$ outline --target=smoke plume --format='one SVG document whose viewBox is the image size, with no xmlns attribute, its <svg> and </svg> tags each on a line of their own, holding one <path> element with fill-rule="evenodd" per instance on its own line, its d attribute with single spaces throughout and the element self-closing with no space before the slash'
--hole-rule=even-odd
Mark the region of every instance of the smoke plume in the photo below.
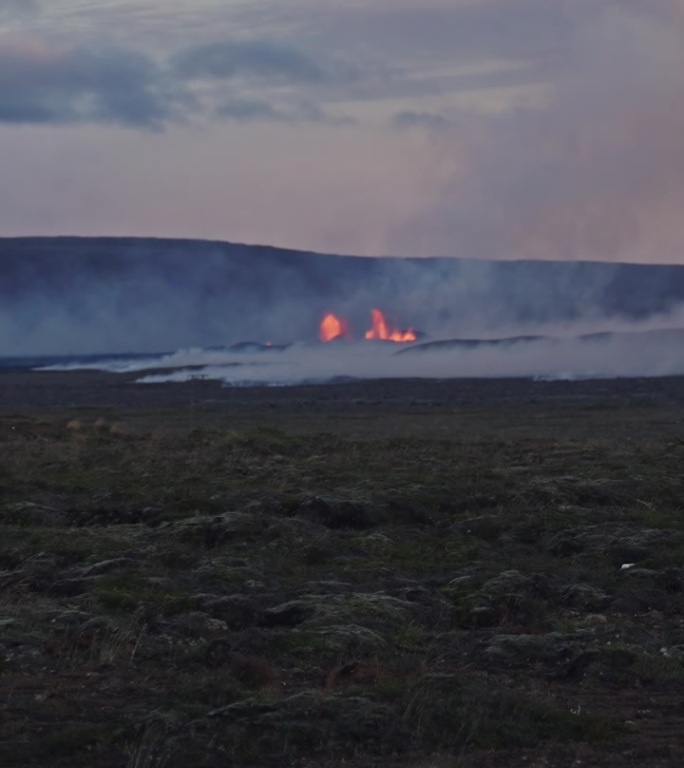
<svg viewBox="0 0 684 768">
<path fill-rule="evenodd" d="M 532 333 L 580 333 L 632 327 L 681 327 L 684 298 L 684 267 L 564 262 L 523 262 L 446 259 L 380 259 L 317 255 L 262 247 L 191 241 L 169 241 L 144 239 L 32 238 L 0 241 L 0 355 L 156 352 L 191 346 L 206 347 L 239 341 L 286 342 L 318 339 L 320 319 L 329 311 L 346 319 L 353 338 L 363 338 L 372 308 L 382 309 L 392 327 L 417 329 L 433 338 L 505 336 Z"/>
<path fill-rule="evenodd" d="M 398 234 L 396 250 L 410 242 L 417 253 L 496 258 L 547 258 L 652 262 L 681 262 L 684 257 L 684 70 L 684 2 L 680 0 L 589 0 L 564 5 L 567 14 L 577 16 L 575 33 L 568 42 L 568 48 L 550 67 L 547 87 L 537 103 L 479 119 L 467 120 L 450 129 L 438 128 L 434 133 L 434 146 L 444 165 L 451 164 L 452 171 L 437 203 Z"/>
</svg>

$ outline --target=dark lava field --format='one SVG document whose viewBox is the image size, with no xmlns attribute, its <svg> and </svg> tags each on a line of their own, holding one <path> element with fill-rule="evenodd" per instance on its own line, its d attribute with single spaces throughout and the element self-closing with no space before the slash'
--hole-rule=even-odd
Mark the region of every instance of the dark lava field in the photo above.
<svg viewBox="0 0 684 768">
<path fill-rule="evenodd" d="M 549 382 L 522 380 L 390 380 L 276 388 L 226 388 L 208 381 L 153 385 L 136 384 L 132 376 L 85 371 L 51 372 L 3 369 L 0 380 L 0 765 L 58 767 L 306 766 L 328 768 L 458 768 L 528 766 L 680 766 L 684 761 L 684 378 Z"/>
</svg>

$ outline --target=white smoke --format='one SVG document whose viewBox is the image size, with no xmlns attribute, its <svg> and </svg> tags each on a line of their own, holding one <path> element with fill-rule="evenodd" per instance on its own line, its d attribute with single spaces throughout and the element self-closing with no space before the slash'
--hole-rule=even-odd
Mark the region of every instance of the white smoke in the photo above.
<svg viewBox="0 0 684 768">
<path fill-rule="evenodd" d="M 89 364 L 73 364 L 72 368 L 90 367 L 126 373 L 139 372 L 143 383 L 181 382 L 197 379 L 217 380 L 229 386 L 261 385 L 274 386 L 324 382 L 341 379 L 526 377 L 561 379 L 678 375 L 684 375 L 684 330 L 660 330 L 634 333 L 611 333 L 580 337 L 537 337 L 471 344 L 449 341 L 438 343 L 396 344 L 389 342 L 338 341 L 325 344 L 295 344 L 283 349 L 247 351 L 187 349 L 169 355 Z"/>
</svg>

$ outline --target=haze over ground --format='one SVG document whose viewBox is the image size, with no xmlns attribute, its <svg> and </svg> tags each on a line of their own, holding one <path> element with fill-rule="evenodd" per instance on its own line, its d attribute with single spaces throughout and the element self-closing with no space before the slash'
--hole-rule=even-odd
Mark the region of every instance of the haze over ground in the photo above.
<svg viewBox="0 0 684 768">
<path fill-rule="evenodd" d="M 62 234 L 191 237 L 262 243 L 321 251 L 379 255 L 445 255 L 493 258 L 549 258 L 682 263 L 684 247 L 684 49 L 684 0 L 298 0 L 107 0 L 0 0 L 0 141 L 4 167 L 0 180 L 0 235 Z"/>
</svg>

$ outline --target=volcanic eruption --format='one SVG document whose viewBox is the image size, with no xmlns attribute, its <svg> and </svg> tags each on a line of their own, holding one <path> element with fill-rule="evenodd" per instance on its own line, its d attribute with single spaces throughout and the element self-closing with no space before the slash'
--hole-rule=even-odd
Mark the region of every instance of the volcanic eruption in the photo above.
<svg viewBox="0 0 684 768">
<path fill-rule="evenodd" d="M 321 321 L 319 329 L 319 337 L 322 342 L 328 342 L 338 338 L 349 338 L 348 326 L 346 322 L 331 313 L 327 313 Z"/>
<path fill-rule="evenodd" d="M 407 342 L 416 340 L 417 336 L 414 330 L 410 328 L 405 330 L 390 327 L 380 309 L 373 308 L 371 312 L 372 326 L 364 333 L 364 339 L 371 340 L 375 339 L 396 342 Z M 352 338 L 349 329 L 348 323 L 332 313 L 328 313 L 322 318 L 319 329 L 319 337 L 321 341 L 326 342 L 341 338 Z"/>
<path fill-rule="evenodd" d="M 374 308 L 371 313 L 372 321 L 372 327 L 366 331 L 364 339 L 378 339 L 396 342 L 406 342 L 416 340 L 417 336 L 413 329 L 409 329 L 403 330 L 389 327 L 381 310 Z"/>
</svg>

